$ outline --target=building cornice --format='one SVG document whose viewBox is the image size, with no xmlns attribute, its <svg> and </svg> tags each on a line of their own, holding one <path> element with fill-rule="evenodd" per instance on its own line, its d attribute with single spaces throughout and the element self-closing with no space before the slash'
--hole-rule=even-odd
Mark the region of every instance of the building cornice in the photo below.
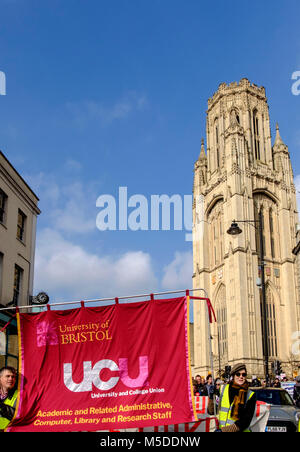
<svg viewBox="0 0 300 452">
<path fill-rule="evenodd" d="M 0 177 L 2 174 L 4 180 L 16 194 L 17 196 L 23 200 L 36 215 L 39 215 L 41 212 L 36 203 L 26 194 L 22 188 L 12 176 L 7 172 L 3 166 L 0 166 Z M 33 193 L 26 183 L 24 182 L 25 183 L 27 188 Z M 37 201 L 40 200 L 35 196 L 37 195 L 34 195 Z"/>
<path fill-rule="evenodd" d="M 221 83 L 218 88 L 218 90 L 214 93 L 212 97 L 208 99 L 208 108 L 207 112 L 213 108 L 216 103 L 220 101 L 220 99 L 229 95 L 239 94 L 243 92 L 248 93 L 255 96 L 260 100 L 267 101 L 265 89 L 264 87 L 260 87 L 253 83 L 251 84 L 247 78 L 243 78 L 238 82 L 233 82 L 227 85 L 226 83 Z"/>
</svg>

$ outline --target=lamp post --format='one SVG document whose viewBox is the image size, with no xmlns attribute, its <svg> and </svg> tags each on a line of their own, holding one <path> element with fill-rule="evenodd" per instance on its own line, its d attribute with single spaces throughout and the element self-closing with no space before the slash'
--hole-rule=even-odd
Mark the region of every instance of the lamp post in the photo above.
<svg viewBox="0 0 300 452">
<path fill-rule="evenodd" d="M 250 223 L 258 223 L 258 227 L 260 244 L 260 255 L 261 277 L 262 311 L 263 329 L 262 333 L 263 343 L 264 365 L 264 369 L 265 377 L 267 385 L 269 384 L 269 361 L 268 340 L 267 317 L 267 305 L 266 301 L 265 278 L 265 271 L 264 254 L 263 231 L 263 220 L 262 213 L 260 210 L 258 220 L 237 220 L 239 221 L 233 220 L 233 221 L 230 227 L 227 231 L 228 234 L 233 235 L 238 235 L 243 232 L 238 225 L 238 221 L 239 222 Z M 255 225 L 253 226 L 257 229 Z"/>
</svg>

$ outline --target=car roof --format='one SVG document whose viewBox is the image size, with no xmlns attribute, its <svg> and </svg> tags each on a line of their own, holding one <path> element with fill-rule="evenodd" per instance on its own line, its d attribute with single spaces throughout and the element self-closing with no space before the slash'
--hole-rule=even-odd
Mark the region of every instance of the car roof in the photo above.
<svg viewBox="0 0 300 452">
<path fill-rule="evenodd" d="M 256 390 L 263 390 L 261 389 L 265 390 L 280 391 L 286 391 L 285 388 L 281 388 L 267 387 L 250 387 L 250 389 L 255 391 Z"/>
</svg>

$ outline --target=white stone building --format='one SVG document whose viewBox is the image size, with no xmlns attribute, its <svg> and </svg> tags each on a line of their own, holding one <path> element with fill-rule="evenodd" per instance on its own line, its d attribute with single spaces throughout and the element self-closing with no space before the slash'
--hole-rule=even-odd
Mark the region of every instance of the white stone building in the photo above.
<svg viewBox="0 0 300 452">
<path fill-rule="evenodd" d="M 275 141 L 272 146 L 269 113 L 265 89 L 252 84 L 245 78 L 238 83 L 221 84 L 216 92 L 208 101 L 206 128 L 206 153 L 203 139 L 199 157 L 194 166 L 194 202 L 193 207 L 194 227 L 193 234 L 194 288 L 205 288 L 216 312 L 218 322 L 212 325 L 212 345 L 215 371 L 242 361 L 246 363 L 250 373 L 263 376 L 264 372 L 264 359 L 262 331 L 262 303 L 261 288 L 257 285 L 261 276 L 259 255 L 260 245 L 257 224 L 248 220 L 257 220 L 261 211 L 263 219 L 263 233 L 269 361 L 280 360 L 283 368 L 287 373 L 291 372 L 290 365 L 293 333 L 300 330 L 300 313 L 296 265 L 293 250 L 296 245 L 296 231 L 298 219 L 292 169 L 288 148 L 283 142 L 277 124 Z M 204 304 L 194 302 L 194 372 L 206 375 L 210 368 L 207 324 Z M 234 237 L 226 233 L 233 220 L 238 220 L 242 233 Z"/>
</svg>

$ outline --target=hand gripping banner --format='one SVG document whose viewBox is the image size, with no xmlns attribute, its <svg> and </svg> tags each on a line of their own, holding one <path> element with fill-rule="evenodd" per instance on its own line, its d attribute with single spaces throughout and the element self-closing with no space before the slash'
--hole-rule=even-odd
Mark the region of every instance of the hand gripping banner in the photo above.
<svg viewBox="0 0 300 452">
<path fill-rule="evenodd" d="M 49 310 L 41 313 L 17 314 L 20 354 L 19 398 L 15 417 L 6 431 L 90 431 L 154 426 L 192 422 L 197 419 L 192 393 L 189 359 L 188 327 L 189 297 L 156 300 L 97 307 L 86 307 L 83 302 L 81 308 L 68 310 Z"/>
</svg>

